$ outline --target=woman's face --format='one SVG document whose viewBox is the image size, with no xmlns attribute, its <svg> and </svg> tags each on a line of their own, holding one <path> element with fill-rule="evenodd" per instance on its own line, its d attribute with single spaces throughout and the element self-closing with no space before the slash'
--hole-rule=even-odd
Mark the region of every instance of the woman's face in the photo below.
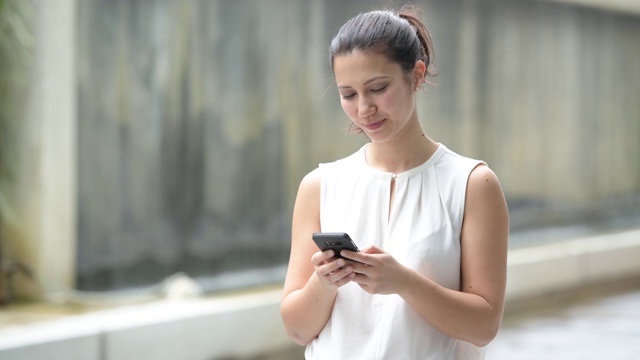
<svg viewBox="0 0 640 360">
<path fill-rule="evenodd" d="M 406 77 L 399 64 L 389 61 L 385 56 L 368 54 L 356 50 L 348 54 L 335 56 L 333 66 L 334 74 L 340 95 L 342 108 L 356 126 L 363 130 L 372 141 L 381 142 L 393 140 L 402 134 L 408 128 L 407 124 L 418 121 L 415 109 L 415 100 L 416 76 L 412 75 L 411 80 Z"/>
</svg>

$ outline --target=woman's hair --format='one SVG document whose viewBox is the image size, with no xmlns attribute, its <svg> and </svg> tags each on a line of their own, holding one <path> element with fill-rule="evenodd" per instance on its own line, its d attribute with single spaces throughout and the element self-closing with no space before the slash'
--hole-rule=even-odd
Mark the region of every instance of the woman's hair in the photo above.
<svg viewBox="0 0 640 360">
<path fill-rule="evenodd" d="M 329 48 L 331 65 L 333 69 L 335 57 L 351 53 L 356 50 L 366 53 L 384 55 L 391 61 L 398 63 L 404 72 L 408 73 L 413 70 L 416 62 L 421 59 L 426 65 L 426 76 L 433 77 L 437 75 L 433 62 L 433 43 L 430 35 L 425 25 L 419 18 L 419 9 L 411 5 L 406 5 L 397 12 L 383 10 L 362 13 L 348 20 L 340 29 L 338 33 L 333 39 Z"/>
</svg>

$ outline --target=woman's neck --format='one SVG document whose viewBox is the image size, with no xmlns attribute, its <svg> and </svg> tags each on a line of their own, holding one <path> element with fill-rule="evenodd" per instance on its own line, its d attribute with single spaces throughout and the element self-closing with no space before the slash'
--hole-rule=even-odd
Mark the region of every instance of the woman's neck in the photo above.
<svg viewBox="0 0 640 360">
<path fill-rule="evenodd" d="M 373 142 L 368 145 L 366 151 L 366 157 L 368 165 L 385 172 L 400 173 L 421 165 L 429 159 L 438 148 L 438 144 L 423 133 L 421 127 L 415 133 L 390 142 Z"/>
</svg>

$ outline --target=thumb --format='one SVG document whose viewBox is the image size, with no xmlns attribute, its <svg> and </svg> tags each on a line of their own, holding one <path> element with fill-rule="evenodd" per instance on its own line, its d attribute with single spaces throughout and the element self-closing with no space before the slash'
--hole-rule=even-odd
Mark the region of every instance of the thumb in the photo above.
<svg viewBox="0 0 640 360">
<path fill-rule="evenodd" d="M 380 254 L 385 252 L 380 248 L 374 245 L 369 245 L 369 246 L 363 249 L 362 251 L 363 253 L 372 254 Z"/>
</svg>

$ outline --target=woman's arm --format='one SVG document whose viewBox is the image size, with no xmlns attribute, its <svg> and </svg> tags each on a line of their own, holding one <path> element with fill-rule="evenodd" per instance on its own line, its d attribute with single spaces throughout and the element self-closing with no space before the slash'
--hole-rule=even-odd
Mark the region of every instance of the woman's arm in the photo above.
<svg viewBox="0 0 640 360">
<path fill-rule="evenodd" d="M 284 286 L 281 307 L 281 313 L 287 333 L 293 340 L 302 345 L 308 343 L 318 335 L 330 317 L 337 291 L 339 287 L 349 282 L 353 277 L 352 268 L 346 265 L 345 259 L 333 259 L 334 254 L 332 250 L 320 252 L 312 239 L 312 233 L 320 231 L 320 178 L 319 171 L 315 170 L 306 176 L 300 183 L 294 209 L 292 223 L 292 241 L 290 259 Z"/>
<path fill-rule="evenodd" d="M 367 265 L 353 264 L 354 270 L 357 274 L 354 280 L 370 293 L 397 293 L 430 324 L 449 336 L 481 346 L 487 345 L 496 335 L 502 319 L 506 281 L 506 267 L 509 224 L 507 208 L 503 193 L 496 175 L 487 166 L 478 166 L 472 172 L 468 180 L 464 219 L 461 234 L 461 291 L 452 290 L 442 286 L 413 270 L 401 265 L 391 256 L 376 248 L 370 248 L 360 253 L 342 252 L 343 256 L 362 262 Z"/>
</svg>

